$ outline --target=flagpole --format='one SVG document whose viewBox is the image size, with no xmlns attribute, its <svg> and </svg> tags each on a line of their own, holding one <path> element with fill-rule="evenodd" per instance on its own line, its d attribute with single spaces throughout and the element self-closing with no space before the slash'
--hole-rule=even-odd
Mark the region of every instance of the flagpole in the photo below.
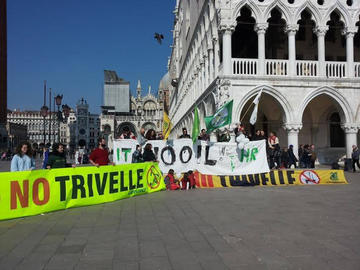
<svg viewBox="0 0 360 270">
<path fill-rule="evenodd" d="M 240 122 L 242 122 L 246 115 L 249 111 L 253 103 L 252 102 L 246 111 L 243 116 L 240 120 Z"/>
</svg>

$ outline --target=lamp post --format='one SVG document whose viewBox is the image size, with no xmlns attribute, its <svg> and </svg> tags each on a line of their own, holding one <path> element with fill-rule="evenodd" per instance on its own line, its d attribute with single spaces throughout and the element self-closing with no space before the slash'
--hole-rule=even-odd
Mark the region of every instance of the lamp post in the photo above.
<svg viewBox="0 0 360 270">
<path fill-rule="evenodd" d="M 46 117 L 48 113 L 48 107 L 44 105 L 44 106 L 41 107 L 40 113 L 43 118 L 44 131 L 43 138 L 44 148 L 46 144 Z"/>
<path fill-rule="evenodd" d="M 63 95 L 57 95 L 55 98 L 55 103 L 58 109 L 57 113 L 58 127 L 58 142 L 60 142 L 60 123 L 62 120 L 62 112 L 60 110 L 61 102 L 62 104 Z"/>
</svg>

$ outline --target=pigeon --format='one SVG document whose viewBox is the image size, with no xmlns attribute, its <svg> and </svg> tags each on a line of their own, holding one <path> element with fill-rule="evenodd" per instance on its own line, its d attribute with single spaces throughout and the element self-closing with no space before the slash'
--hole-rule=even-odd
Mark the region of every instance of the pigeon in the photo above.
<svg viewBox="0 0 360 270">
<path fill-rule="evenodd" d="M 162 44 L 162 39 L 163 41 L 164 37 L 162 34 L 156 33 L 155 32 L 154 38 L 160 43 L 158 44 Z"/>
</svg>

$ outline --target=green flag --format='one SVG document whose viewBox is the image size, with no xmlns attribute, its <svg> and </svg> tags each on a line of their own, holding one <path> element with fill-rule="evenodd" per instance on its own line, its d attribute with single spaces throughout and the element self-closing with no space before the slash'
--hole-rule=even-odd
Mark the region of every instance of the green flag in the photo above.
<svg viewBox="0 0 360 270">
<path fill-rule="evenodd" d="M 217 129 L 229 124 L 231 124 L 232 118 L 232 114 L 233 100 L 231 100 L 231 101 L 227 103 L 219 109 L 216 112 L 213 116 L 205 117 L 205 122 L 208 134 Z"/>
<path fill-rule="evenodd" d="M 200 132 L 200 123 L 198 111 L 197 105 L 195 108 L 194 115 L 194 119 L 192 131 L 192 137 L 193 143 L 195 143 L 197 139 Z"/>
</svg>

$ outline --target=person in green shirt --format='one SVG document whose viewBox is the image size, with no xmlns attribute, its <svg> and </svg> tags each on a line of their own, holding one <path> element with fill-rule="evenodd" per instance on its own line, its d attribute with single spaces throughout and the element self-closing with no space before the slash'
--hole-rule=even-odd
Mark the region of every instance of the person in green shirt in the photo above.
<svg viewBox="0 0 360 270">
<path fill-rule="evenodd" d="M 53 150 L 50 154 L 48 158 L 47 164 L 46 168 L 48 169 L 59 168 L 74 167 L 76 166 L 68 163 L 66 163 L 66 157 L 64 151 L 64 146 L 60 143 L 55 143 L 53 146 Z"/>
</svg>

